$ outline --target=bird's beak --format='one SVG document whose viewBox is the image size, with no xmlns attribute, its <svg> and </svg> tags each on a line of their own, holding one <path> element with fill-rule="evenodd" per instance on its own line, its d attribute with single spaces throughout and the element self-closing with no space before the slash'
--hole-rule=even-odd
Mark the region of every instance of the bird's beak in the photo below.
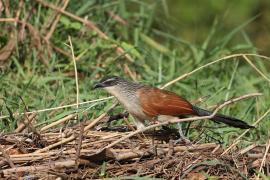
<svg viewBox="0 0 270 180">
<path fill-rule="evenodd" d="M 94 85 L 93 89 L 102 88 L 104 88 L 106 86 L 102 83 L 98 83 Z"/>
</svg>

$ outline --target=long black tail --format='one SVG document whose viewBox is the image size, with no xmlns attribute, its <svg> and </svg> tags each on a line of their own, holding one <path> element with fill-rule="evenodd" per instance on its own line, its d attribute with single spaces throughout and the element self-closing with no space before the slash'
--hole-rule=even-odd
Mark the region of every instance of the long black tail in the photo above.
<svg viewBox="0 0 270 180">
<path fill-rule="evenodd" d="M 254 126 L 251 126 L 249 125 L 245 122 L 241 120 L 231 117 L 220 114 L 216 114 L 211 120 L 217 122 L 221 122 L 226 124 L 230 126 L 239 128 L 244 129 L 254 128 Z M 212 112 L 202 109 L 198 107 L 193 106 L 193 109 L 195 113 L 199 116 L 208 116 L 212 114 Z"/>
</svg>

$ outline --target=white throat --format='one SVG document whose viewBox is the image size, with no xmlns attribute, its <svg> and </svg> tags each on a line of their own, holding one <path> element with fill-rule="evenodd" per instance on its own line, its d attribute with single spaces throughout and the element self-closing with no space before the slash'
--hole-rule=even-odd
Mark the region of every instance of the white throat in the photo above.
<svg viewBox="0 0 270 180">
<path fill-rule="evenodd" d="M 105 87 L 104 89 L 109 93 L 114 96 L 118 99 L 121 95 L 121 92 L 120 94 L 121 90 L 120 92 L 119 89 L 115 86 L 111 86 L 109 87 Z"/>
</svg>

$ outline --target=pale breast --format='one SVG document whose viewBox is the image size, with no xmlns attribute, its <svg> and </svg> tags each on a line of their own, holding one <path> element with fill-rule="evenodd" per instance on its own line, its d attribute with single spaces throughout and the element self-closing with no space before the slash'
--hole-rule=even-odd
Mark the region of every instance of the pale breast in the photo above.
<svg viewBox="0 0 270 180">
<path fill-rule="evenodd" d="M 111 94 L 117 98 L 118 100 L 125 108 L 131 115 L 135 116 L 135 118 L 139 118 L 141 120 L 149 120 L 149 117 L 142 111 L 141 106 L 136 93 L 135 93 L 124 91 L 121 89 L 117 89 L 117 87 L 106 87 L 105 89 Z"/>
<path fill-rule="evenodd" d="M 144 120 L 148 119 L 148 118 L 144 112 L 142 111 L 140 103 L 137 98 L 138 97 L 130 97 L 130 96 L 128 97 L 122 96 L 118 98 L 119 102 L 123 105 L 128 112 L 134 116 L 142 120 Z"/>
</svg>

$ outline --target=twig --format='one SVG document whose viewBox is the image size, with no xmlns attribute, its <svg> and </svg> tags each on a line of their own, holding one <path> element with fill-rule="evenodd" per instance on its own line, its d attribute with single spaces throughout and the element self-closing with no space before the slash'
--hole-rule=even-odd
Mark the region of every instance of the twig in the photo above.
<svg viewBox="0 0 270 180">
<path fill-rule="evenodd" d="M 263 158 L 264 154 L 265 153 L 259 153 L 255 152 L 257 153 L 249 153 L 247 154 L 248 158 L 259 159 Z M 269 160 L 267 161 L 270 162 L 270 153 L 267 154 Z"/>
<path fill-rule="evenodd" d="M 28 112 L 22 113 L 15 113 L 13 114 L 14 116 L 21 115 L 29 114 L 38 113 L 50 111 L 61 109 L 69 107 L 76 107 L 77 105 L 77 103 L 73 104 L 72 104 L 61 106 L 50 108 L 43 109 L 39 110 L 36 110 Z M 91 104 L 89 103 L 99 102 L 107 100 L 114 98 L 113 96 L 109 96 L 109 97 L 97 99 L 96 100 L 92 100 L 80 103 L 78 104 L 80 105 Z M 8 115 L 3 115 L 5 116 L 0 116 L 0 119 L 8 118 L 10 116 Z"/>
<path fill-rule="evenodd" d="M 152 153 L 150 152 L 146 152 L 143 150 L 137 150 L 135 151 L 131 149 L 129 150 L 124 149 L 124 151 L 120 150 L 112 150 L 114 153 L 116 157 L 115 157 L 118 161 L 130 159 L 137 158 L 141 157 L 148 156 Z M 206 144 L 201 144 L 190 146 L 191 147 L 185 146 L 177 146 L 173 147 L 173 151 L 176 152 L 189 151 L 193 151 L 205 149 L 209 149 L 208 150 L 216 147 L 216 144 L 214 143 L 208 143 Z M 171 149 L 167 146 L 168 147 L 158 147 L 157 150 L 157 155 L 163 155 L 169 152 L 170 150 Z"/>
<path fill-rule="evenodd" d="M 17 21 L 16 18 L 0 18 L 0 22 L 16 22 Z"/>
<path fill-rule="evenodd" d="M 66 10 L 57 7 L 44 1 L 40 0 L 35 0 L 39 3 L 44 6 L 54 10 L 62 14 L 71 18 L 80 22 L 84 24 L 88 27 L 96 32 L 101 38 L 108 39 L 107 35 L 104 33 L 98 28 L 97 27 L 94 23 L 89 20 L 86 20 L 69 12 L 65 11 Z"/>
<path fill-rule="evenodd" d="M 35 153 L 39 153 L 47 151 L 58 146 L 69 142 L 74 140 L 76 137 L 73 133 L 70 137 L 61 139 L 62 140 L 58 142 L 50 145 L 42 149 L 40 149 L 36 151 L 35 152 Z M 94 119 L 91 123 L 84 128 L 84 132 L 86 132 L 87 131 L 93 127 L 102 119 L 108 114 L 106 113 L 102 113 L 104 114 L 101 114 L 98 118 Z M 116 102 L 115 104 L 114 104 L 110 107 L 108 111 L 109 111 L 114 108 L 117 104 Z"/>
<path fill-rule="evenodd" d="M 16 19 L 19 19 L 22 9 L 24 2 L 23 0 L 20 0 L 18 8 L 16 14 Z"/>
<path fill-rule="evenodd" d="M 103 114 L 99 116 L 99 117 L 92 121 L 91 122 L 91 123 L 87 125 L 84 129 L 84 133 L 85 132 L 92 128 L 102 119 L 107 115 L 107 113 L 103 113 Z M 116 103 L 112 105 L 107 112 L 114 108 L 119 103 Z"/>
<path fill-rule="evenodd" d="M 47 114 L 49 115 L 47 116 L 52 117 L 56 112 L 57 114 L 57 110 L 53 110 Z M 65 100 L 64 100 L 60 102 L 59 105 L 60 106 L 64 105 L 66 102 Z"/>
<path fill-rule="evenodd" d="M 46 130 L 58 125 L 67 121 L 71 119 L 77 115 L 78 114 L 71 114 L 67 116 L 63 118 L 62 118 L 59 120 L 48 125 L 41 128 L 40 131 L 41 132 L 47 131 Z"/>
<path fill-rule="evenodd" d="M 242 155 L 253 149 L 254 148 L 258 146 L 256 145 L 258 144 L 254 143 L 249 146 L 241 150 L 238 154 L 241 154 Z"/>
<path fill-rule="evenodd" d="M 171 81 L 167 83 L 163 86 L 162 85 L 162 89 L 167 87 L 183 79 L 192 74 L 193 74 L 198 71 L 211 65 L 219 62 L 225 60 L 236 57 L 243 57 L 244 55 L 247 56 L 253 56 L 263 58 L 269 60 L 270 60 L 270 58 L 266 56 L 254 54 L 231 54 L 233 55 L 226 56 L 211 62 L 199 67 L 199 68 L 196 69 L 190 72 L 186 73 Z"/>
<path fill-rule="evenodd" d="M 27 118 L 23 119 L 21 123 L 19 125 L 15 130 L 14 132 L 17 133 L 22 132 L 27 126 L 26 127 L 27 124 L 32 122 L 35 118 L 37 114 L 35 113 L 31 114 L 30 113 L 28 120 Z M 28 116 L 27 114 L 26 116 Z"/>
<path fill-rule="evenodd" d="M 128 25 L 128 22 L 118 15 L 116 14 L 112 11 L 107 11 L 108 15 L 111 17 L 113 17 L 111 18 L 123 25 L 126 26 Z"/>
<path fill-rule="evenodd" d="M 41 153 L 49 150 L 53 148 L 57 147 L 61 145 L 69 142 L 75 139 L 76 137 L 73 133 L 70 137 L 61 139 L 59 142 L 52 144 L 41 149 L 35 151 L 35 153 Z"/>
<path fill-rule="evenodd" d="M 222 156 L 224 155 L 231 149 L 239 143 L 241 138 L 250 130 L 248 129 L 246 130 L 239 136 L 234 140 L 234 143 L 229 146 L 221 155 Z M 255 126 L 270 113 L 270 108 L 264 113 L 266 114 L 264 114 L 256 121 L 251 125 Z"/>
<path fill-rule="evenodd" d="M 231 99 L 218 106 L 212 113 L 211 115 L 207 116 L 195 117 L 179 119 L 180 118 L 175 118 L 168 121 L 162 122 L 161 123 L 148 126 L 142 129 L 137 130 L 115 141 L 101 149 L 96 153 L 99 153 L 105 150 L 106 149 L 110 148 L 119 143 L 139 133 L 141 133 L 150 129 L 156 128 L 157 127 L 166 125 L 174 123 L 182 122 L 197 121 L 197 120 L 210 119 L 214 117 L 218 111 L 229 104 L 248 98 L 263 95 L 260 93 L 250 93 L 252 94 L 247 94 L 239 97 L 237 98 Z"/>
<path fill-rule="evenodd" d="M 31 123 L 31 121 L 26 113 L 25 115 L 24 115 L 27 121 L 27 123 L 25 123 L 25 126 L 29 128 L 29 130 L 35 134 L 38 138 L 39 142 L 41 140 L 41 136 L 40 134 L 36 129 Z M 25 108 L 25 112 L 29 111 L 28 110 L 28 107 L 25 102 L 21 96 L 18 97 L 21 99 L 21 100 Z"/>
<path fill-rule="evenodd" d="M 61 15 L 59 12 L 56 12 L 56 16 L 54 20 L 52 25 L 51 26 L 49 31 L 48 31 L 46 36 L 45 37 L 45 38 L 47 41 L 48 42 L 56 28 L 58 22 L 59 22 Z M 64 10 L 65 10 L 69 2 L 69 0 L 64 0 L 64 3 L 61 9 Z"/>
<path fill-rule="evenodd" d="M 215 153 L 219 148 L 220 150 L 221 145 L 219 143 L 213 150 L 211 153 Z"/>
<path fill-rule="evenodd" d="M 78 141 L 77 145 L 78 143 L 76 153 L 76 161 L 80 160 L 79 159 L 79 155 L 80 157 L 82 143 L 84 131 L 83 125 L 85 124 L 82 122 L 80 122 L 80 128 Z"/>
<path fill-rule="evenodd" d="M 43 170 L 50 169 L 56 169 L 67 168 L 74 167 L 76 164 L 75 160 L 65 160 L 67 161 L 57 162 L 51 162 L 45 165 L 35 166 L 28 166 L 13 168 L 7 169 L 0 171 L 0 174 L 3 174 L 5 176 L 11 175 L 12 174 L 16 172 L 16 173 L 23 172 L 30 172 Z M 88 164 L 88 162 L 86 161 L 80 161 L 80 164 Z"/>
<path fill-rule="evenodd" d="M 270 82 L 270 79 L 262 72 L 256 67 L 246 55 L 243 55 L 243 57 L 251 66 L 252 67 L 267 81 Z"/>
<path fill-rule="evenodd" d="M 37 153 L 33 152 L 35 153 L 18 154 L 10 155 L 10 158 L 13 160 L 17 160 L 19 159 L 24 160 L 24 158 L 29 158 L 31 159 L 29 160 L 35 160 L 30 158 L 43 158 L 44 158 L 59 154 L 60 153 L 64 155 L 69 154 L 74 154 L 77 152 L 74 150 L 69 150 L 61 151 L 61 152 L 58 150 L 54 150 L 44 153 Z M 81 152 L 84 153 L 90 153 L 94 151 L 95 150 L 82 149 Z M 26 159 L 28 160 L 30 159 Z"/>
<path fill-rule="evenodd" d="M 10 166 L 10 167 L 15 168 L 15 166 L 13 162 L 11 161 L 10 157 L 5 151 L 0 144 L 0 150 L 3 156 L 3 158 L 4 156 L 6 160 Z"/>
<path fill-rule="evenodd" d="M 72 58 L 72 55 L 67 52 L 66 51 L 51 43 L 50 46 L 56 51 L 69 58 Z M 49 43 L 51 42 L 46 42 Z"/>
<path fill-rule="evenodd" d="M 53 44 L 48 40 L 44 39 L 46 38 L 44 37 L 40 34 L 38 35 L 51 47 L 58 52 L 70 58 L 72 58 L 72 55 L 67 52 L 64 50 L 58 47 Z M 13 18 L 0 18 L 0 22 L 13 22 L 17 23 L 26 24 L 29 30 L 31 28 L 33 30 L 35 29 L 36 33 L 38 31 L 30 24 L 25 22 L 26 21 L 21 21 L 17 19 Z"/>
<path fill-rule="evenodd" d="M 78 77 L 77 68 L 74 52 L 73 45 L 71 39 L 70 35 L 69 37 L 68 35 L 69 45 L 69 46 L 71 50 L 72 57 L 74 68 L 75 77 L 76 87 L 76 113 L 77 117 L 76 115 L 76 120 L 78 120 L 78 116 L 79 100 L 79 90 Z"/>
<path fill-rule="evenodd" d="M 57 7 L 42 0 L 36 0 L 37 2 L 46 7 L 48 7 L 54 10 L 59 12 L 64 15 L 76 20 L 86 25 L 86 27 L 87 27 L 96 32 L 99 36 L 100 37 L 104 39 L 109 39 L 109 37 L 97 27 L 94 23 L 89 20 L 84 19 L 71 13 Z M 120 47 L 117 46 L 116 49 L 117 53 L 121 55 L 124 54 L 125 58 L 131 62 L 134 62 L 130 55 L 126 54 L 124 50 Z"/>
<path fill-rule="evenodd" d="M 265 166 L 265 162 L 270 146 L 270 140 L 269 138 L 267 145 L 266 143 L 266 147 L 264 155 L 260 166 L 259 171 L 260 173 L 262 170 L 263 166 Z M 256 179 L 258 180 L 260 176 L 259 172 L 258 175 Z"/>
<path fill-rule="evenodd" d="M 133 81 L 137 81 L 136 76 L 136 74 L 132 73 L 132 72 L 129 67 L 127 63 L 124 63 L 123 67 L 124 65 L 124 71 L 131 77 Z"/>
<path fill-rule="evenodd" d="M 79 106 L 79 92 L 78 77 L 77 68 L 74 52 L 73 45 L 71 39 L 70 35 L 69 37 L 68 35 L 69 42 L 69 46 L 71 50 L 72 58 L 74 66 L 75 79 L 76 85 L 76 105 L 77 103 L 76 107 L 78 110 Z"/>
</svg>

